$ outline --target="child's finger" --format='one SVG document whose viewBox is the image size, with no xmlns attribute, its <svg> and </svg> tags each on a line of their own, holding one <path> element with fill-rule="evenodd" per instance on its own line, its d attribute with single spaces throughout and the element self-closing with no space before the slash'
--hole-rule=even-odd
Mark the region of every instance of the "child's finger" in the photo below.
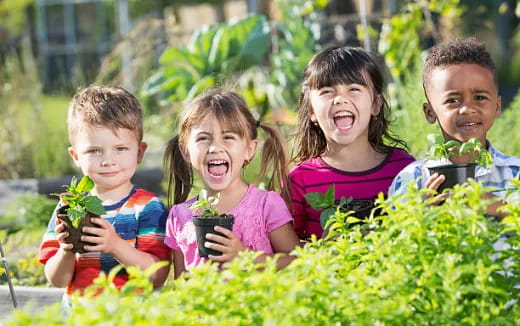
<svg viewBox="0 0 520 326">
<path fill-rule="evenodd" d="M 234 233 L 230 230 L 221 226 L 215 226 L 214 229 L 214 231 L 218 232 L 231 239 L 235 237 Z"/>
<path fill-rule="evenodd" d="M 73 249 L 73 244 L 69 243 L 62 242 L 64 243 L 60 243 L 60 247 L 65 250 L 69 250 Z"/>
<path fill-rule="evenodd" d="M 228 256 L 223 254 L 223 255 L 218 256 L 214 255 L 208 255 L 208 258 L 212 260 L 213 261 L 218 262 L 222 262 L 220 263 L 226 262 L 230 260 L 230 256 L 229 258 Z"/>
<path fill-rule="evenodd" d="M 207 241 L 204 244 L 205 247 L 211 249 L 224 253 L 227 252 L 228 248 L 227 246 L 216 243 L 211 242 Z"/>
<path fill-rule="evenodd" d="M 206 235 L 206 239 L 221 244 L 225 245 L 229 245 L 230 241 L 231 240 L 227 238 L 213 233 L 207 233 Z"/>
<path fill-rule="evenodd" d="M 104 234 L 104 229 L 96 227 L 83 227 L 82 229 L 83 233 L 86 233 L 94 235 L 101 236 Z"/>
<path fill-rule="evenodd" d="M 95 224 L 99 225 L 100 227 L 105 228 L 110 225 L 111 225 L 106 219 L 97 217 L 92 217 L 90 221 Z"/>
<path fill-rule="evenodd" d="M 98 252 L 102 251 L 103 247 L 102 245 L 85 245 L 83 248 L 88 251 L 96 252 L 100 251 Z"/>
<path fill-rule="evenodd" d="M 81 236 L 81 241 L 88 242 L 96 244 L 102 244 L 104 240 L 102 237 L 96 236 L 90 236 L 85 235 Z"/>
</svg>

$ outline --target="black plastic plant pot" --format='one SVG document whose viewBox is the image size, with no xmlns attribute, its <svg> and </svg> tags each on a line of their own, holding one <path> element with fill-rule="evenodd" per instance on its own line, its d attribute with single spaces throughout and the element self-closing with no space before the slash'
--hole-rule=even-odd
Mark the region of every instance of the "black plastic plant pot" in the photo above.
<svg viewBox="0 0 520 326">
<path fill-rule="evenodd" d="M 428 167 L 431 174 L 437 173 L 440 175 L 444 175 L 446 179 L 439 187 L 437 191 L 441 192 L 445 189 L 452 188 L 456 185 L 465 183 L 469 178 L 475 178 L 475 171 L 476 163 L 463 163 L 461 164 L 454 164 L 444 165 L 432 167 Z"/>
<path fill-rule="evenodd" d="M 86 216 L 81 220 L 77 229 L 73 225 L 67 214 L 68 205 L 59 208 L 57 212 L 57 218 L 61 220 L 65 224 L 66 230 L 70 235 L 64 240 L 68 243 L 72 243 L 74 247 L 70 250 L 75 253 L 84 253 L 89 252 L 83 248 L 86 245 L 96 245 L 89 242 L 81 241 L 81 236 L 88 233 L 82 232 L 83 227 L 99 227 L 98 225 L 91 222 L 91 218 L 101 216 L 87 212 Z"/>
<path fill-rule="evenodd" d="M 347 211 L 351 210 L 355 212 L 351 215 L 355 217 L 356 217 L 360 219 L 364 219 L 370 216 L 370 214 L 374 206 L 373 202 L 369 200 L 353 200 L 347 205 L 346 209 Z"/>
<path fill-rule="evenodd" d="M 234 215 L 225 215 L 225 217 L 215 217 L 205 218 L 193 217 L 193 223 L 195 226 L 196 235 L 198 248 L 200 257 L 206 258 L 210 255 L 219 256 L 223 254 L 218 251 L 205 247 L 203 243 L 212 241 L 206 240 L 206 234 L 209 233 L 218 234 L 216 235 L 225 236 L 218 232 L 214 231 L 214 226 L 220 226 L 231 230 L 234 222 Z"/>
</svg>

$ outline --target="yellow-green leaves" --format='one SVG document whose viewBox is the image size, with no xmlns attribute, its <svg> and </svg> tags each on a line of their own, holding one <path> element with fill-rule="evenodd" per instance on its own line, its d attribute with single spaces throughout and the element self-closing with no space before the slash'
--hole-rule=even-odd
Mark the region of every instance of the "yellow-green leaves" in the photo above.
<svg viewBox="0 0 520 326">
<path fill-rule="evenodd" d="M 60 198 L 66 202 L 69 206 L 67 213 L 74 227 L 77 228 L 82 219 L 85 217 L 87 212 L 98 215 L 102 215 L 106 213 L 101 200 L 96 196 L 88 195 L 88 192 L 94 188 L 94 182 L 87 176 L 83 176 L 78 184 L 76 177 L 73 177 L 69 186 L 66 186 L 66 192 L 59 194 Z"/>
</svg>

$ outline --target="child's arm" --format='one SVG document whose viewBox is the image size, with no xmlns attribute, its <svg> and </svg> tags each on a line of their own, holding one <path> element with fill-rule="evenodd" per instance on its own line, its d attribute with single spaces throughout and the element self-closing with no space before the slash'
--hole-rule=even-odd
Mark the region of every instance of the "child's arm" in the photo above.
<svg viewBox="0 0 520 326">
<path fill-rule="evenodd" d="M 55 228 L 56 239 L 59 244 L 59 248 L 55 254 L 45 262 L 44 272 L 47 279 L 51 285 L 62 288 L 67 286 L 72 280 L 75 268 L 75 255 L 71 250 L 73 245 L 65 242 L 65 238 L 68 237 L 68 232 L 65 231 L 65 225 L 59 219 L 55 219 L 56 223 Z"/>
<path fill-rule="evenodd" d="M 186 272 L 186 270 L 184 262 L 184 256 L 181 251 L 174 250 L 173 253 L 174 274 L 175 279 L 179 278 L 182 273 Z"/>
<path fill-rule="evenodd" d="M 103 218 L 92 218 L 91 221 L 99 226 L 98 228 L 94 227 L 84 227 L 83 232 L 91 234 L 94 236 L 83 235 L 81 240 L 95 244 L 91 246 L 85 246 L 84 248 L 89 251 L 100 251 L 107 254 L 112 254 L 119 263 L 128 266 L 136 266 L 143 270 L 149 267 L 155 263 L 162 260 L 155 255 L 145 252 L 133 247 L 119 236 L 115 230 L 113 225 Z M 169 270 L 169 266 L 160 269 L 150 277 L 154 287 L 161 287 L 168 276 Z"/>
</svg>

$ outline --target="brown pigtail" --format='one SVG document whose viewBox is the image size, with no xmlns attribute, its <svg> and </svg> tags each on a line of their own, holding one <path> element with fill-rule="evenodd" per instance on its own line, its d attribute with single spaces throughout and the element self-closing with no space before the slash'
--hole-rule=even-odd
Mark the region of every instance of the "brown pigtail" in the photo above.
<svg viewBox="0 0 520 326">
<path fill-rule="evenodd" d="M 259 123 L 259 127 L 263 129 L 265 134 L 265 138 L 261 155 L 261 161 L 260 178 L 266 175 L 268 168 L 272 167 L 273 170 L 266 189 L 279 192 L 289 207 L 291 207 L 290 186 L 288 175 L 288 157 L 282 136 L 278 129 L 270 125 L 263 123 Z"/>
<path fill-rule="evenodd" d="M 163 161 L 164 163 L 164 167 L 168 180 L 168 189 L 167 193 L 168 197 L 168 205 L 171 206 L 186 201 L 193 185 L 193 174 L 190 163 L 186 159 L 182 151 L 179 141 L 179 136 L 176 136 L 169 140 L 166 148 Z"/>
</svg>

